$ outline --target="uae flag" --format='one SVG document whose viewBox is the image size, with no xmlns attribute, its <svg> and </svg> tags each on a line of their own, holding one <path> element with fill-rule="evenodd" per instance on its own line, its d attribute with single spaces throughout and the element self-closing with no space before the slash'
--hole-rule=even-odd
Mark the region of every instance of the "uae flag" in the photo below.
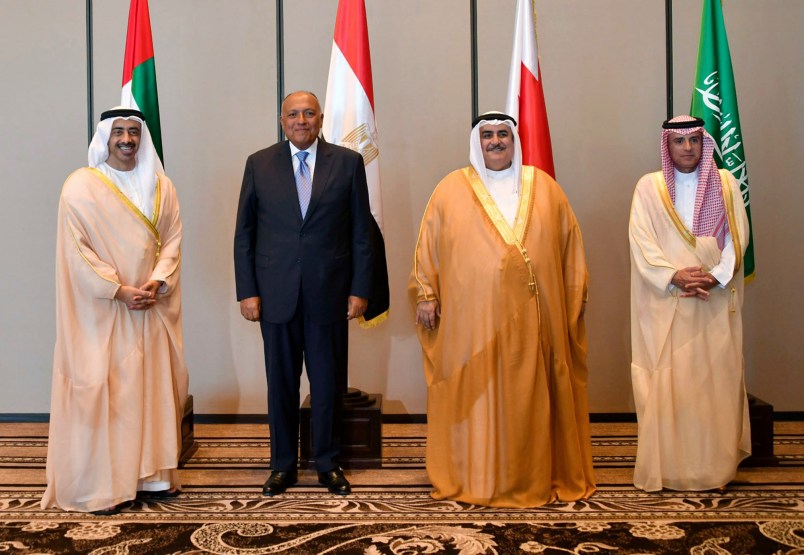
<svg viewBox="0 0 804 555">
<path fill-rule="evenodd" d="M 536 15 L 533 0 L 518 0 L 513 49 L 509 77 L 506 112 L 517 120 L 522 149 L 523 164 L 537 167 L 555 178 L 552 150 L 538 55 L 535 25 Z"/>
<path fill-rule="evenodd" d="M 754 278 L 755 270 L 753 232 L 749 199 L 749 183 L 740 122 L 734 77 L 722 9 L 721 0 L 704 0 L 696 73 L 690 114 L 704 120 L 706 130 L 714 139 L 716 144 L 714 156 L 717 166 L 722 169 L 728 169 L 735 177 L 740 187 L 749 222 L 750 236 L 744 259 L 744 275 L 747 282 Z"/>
<path fill-rule="evenodd" d="M 387 318 L 389 306 L 389 294 L 388 277 L 382 228 L 383 224 L 377 133 L 374 111 L 374 96 L 366 13 L 364 0 L 339 0 L 325 101 L 323 131 L 325 140 L 361 153 L 365 165 L 371 210 L 374 220 L 372 239 L 374 256 L 373 291 L 367 311 L 360 320 L 360 325 L 365 328 L 375 326 Z"/>
<path fill-rule="evenodd" d="M 155 148 L 160 159 L 164 163 L 161 134 L 153 44 L 147 0 L 131 0 L 126 41 L 122 83 L 121 105 L 140 110 L 144 115 Z"/>
</svg>

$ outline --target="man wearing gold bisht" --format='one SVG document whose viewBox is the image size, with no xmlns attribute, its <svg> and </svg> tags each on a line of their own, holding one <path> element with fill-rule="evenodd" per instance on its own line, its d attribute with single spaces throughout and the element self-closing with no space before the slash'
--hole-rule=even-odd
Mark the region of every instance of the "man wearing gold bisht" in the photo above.
<svg viewBox="0 0 804 555">
<path fill-rule="evenodd" d="M 432 497 L 497 507 L 534 507 L 557 500 L 569 501 L 590 497 L 595 490 L 589 431 L 584 313 L 588 277 L 579 225 L 563 191 L 551 177 L 537 168 L 522 165 L 521 149 L 513 117 L 495 112 L 476 117 L 470 137 L 470 166 L 450 173 L 438 184 L 428 204 L 420 227 L 409 291 L 415 310 L 428 390 L 427 471 L 434 488 Z"/>
</svg>

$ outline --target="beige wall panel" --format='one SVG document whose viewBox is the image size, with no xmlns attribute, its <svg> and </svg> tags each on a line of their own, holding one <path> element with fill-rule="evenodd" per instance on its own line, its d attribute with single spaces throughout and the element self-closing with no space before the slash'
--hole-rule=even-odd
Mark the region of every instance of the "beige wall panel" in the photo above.
<svg viewBox="0 0 804 555">
<path fill-rule="evenodd" d="M 537 1 L 539 53 L 557 177 L 567 194 L 581 224 L 590 275 L 590 299 L 587 311 L 590 410 L 597 412 L 633 411 L 630 377 L 628 214 L 633 188 L 639 176 L 652 170 L 659 157 L 654 134 L 655 122 L 663 120 L 665 102 L 663 4 L 633 0 L 598 2 L 576 0 L 560 2 Z M 480 112 L 495 108 L 504 109 L 514 24 L 515 1 L 497 2 L 479 1 Z"/>
<path fill-rule="evenodd" d="M 804 189 L 801 185 L 804 145 L 804 114 L 801 99 L 804 88 L 804 42 L 800 31 L 804 21 L 804 3 L 797 0 L 725 0 L 723 8 L 734 72 L 748 173 L 755 248 L 756 278 L 745 288 L 744 349 L 746 365 L 746 384 L 749 392 L 773 404 L 777 411 L 804 411 L 804 353 L 801 348 L 804 325 L 804 317 L 800 308 L 804 303 L 804 290 L 794 280 L 804 272 L 801 242 L 804 232 L 804 221 L 800 213 L 804 203 Z M 675 113 L 685 113 L 689 110 L 697 59 L 701 12 L 700 2 L 691 0 L 675 0 Z"/>
<path fill-rule="evenodd" d="M 61 187 L 68 174 L 87 161 L 85 34 L 83 0 L 53 0 L 34 2 L 3 0 L 0 4 L 0 69 L 3 85 L 0 89 L 2 123 L 0 157 L 2 202 L 0 206 L 0 249 L 4 259 L 0 272 L 0 358 L 0 413 L 19 412 L 48 412 L 53 349 L 55 338 L 55 304 L 54 265 L 57 205 Z"/>
<path fill-rule="evenodd" d="M 506 107 L 507 88 L 512 50 L 513 34 L 515 27 L 516 0 L 478 0 L 477 4 L 478 96 L 478 113 L 500 110 L 504 112 Z M 541 14 L 542 2 L 536 5 Z M 471 44 L 466 44 L 467 50 Z M 467 121 L 467 128 L 471 124 Z M 468 131 L 466 137 L 468 142 Z"/>
<path fill-rule="evenodd" d="M 277 140 L 276 85 L 276 28 L 274 3 L 258 0 L 231 2 L 188 0 L 150 1 L 166 171 L 177 186 L 184 228 L 182 279 L 185 353 L 190 373 L 190 388 L 197 413 L 257 413 L 266 411 L 265 375 L 259 326 L 245 321 L 240 315 L 235 293 L 232 254 L 232 239 L 240 185 L 247 156 Z M 112 3 L 96 2 L 96 113 L 119 102 L 128 8 L 128 2 Z"/>
<path fill-rule="evenodd" d="M 596 2 L 576 0 L 570 2 L 539 2 L 540 55 L 557 178 L 566 192 L 581 225 L 590 275 L 590 296 L 587 311 L 590 410 L 597 412 L 633 411 L 630 380 L 630 305 L 628 219 L 633 189 L 640 175 L 653 170 L 659 159 L 654 123 L 664 120 L 665 101 L 663 3 L 634 0 Z"/>
<path fill-rule="evenodd" d="M 381 163 L 386 244 L 392 307 L 390 321 L 372 334 L 353 334 L 351 368 L 365 368 L 361 378 L 369 390 L 384 392 L 393 412 L 426 413 L 426 392 L 419 344 L 414 325 L 414 313 L 409 303 L 407 289 L 420 222 L 426 205 L 435 186 L 450 171 L 465 164 L 467 153 L 463 138 L 471 110 L 469 35 L 469 10 L 466 0 L 432 2 L 419 0 L 402 2 L 367 2 L 372 48 L 376 111 L 380 135 Z M 375 355 L 369 347 L 376 344 L 381 345 Z"/>
</svg>

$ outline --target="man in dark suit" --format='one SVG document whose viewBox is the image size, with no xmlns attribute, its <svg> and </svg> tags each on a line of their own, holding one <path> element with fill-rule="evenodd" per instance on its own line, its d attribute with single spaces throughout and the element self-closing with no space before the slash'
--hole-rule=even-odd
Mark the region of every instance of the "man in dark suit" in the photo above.
<svg viewBox="0 0 804 555">
<path fill-rule="evenodd" d="M 247 320 L 260 322 L 264 345 L 268 392 L 272 473 L 263 486 L 263 495 L 274 496 L 297 482 L 300 380 L 304 360 L 311 388 L 313 452 L 319 481 L 333 493 L 347 496 L 352 488 L 338 465 L 342 397 L 347 387 L 348 320 L 360 317 L 366 311 L 372 280 L 371 215 L 363 160 L 360 154 L 317 138 L 324 119 L 318 100 L 312 93 L 301 91 L 286 96 L 279 121 L 288 139 L 251 155 L 247 160 L 239 202 L 234 243 L 236 287 L 241 313 Z"/>
</svg>

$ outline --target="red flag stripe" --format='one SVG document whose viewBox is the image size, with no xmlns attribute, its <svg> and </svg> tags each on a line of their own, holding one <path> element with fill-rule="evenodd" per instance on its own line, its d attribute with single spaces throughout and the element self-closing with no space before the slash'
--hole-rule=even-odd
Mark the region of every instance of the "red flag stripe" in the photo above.
<svg viewBox="0 0 804 555">
<path fill-rule="evenodd" d="M 153 45 L 147 0 L 131 0 L 123 70 L 123 85 L 132 80 L 133 69 L 145 61 L 154 57 Z"/>
<path fill-rule="evenodd" d="M 373 86 L 367 24 L 364 0 L 340 0 L 335 25 L 334 40 L 363 87 L 373 110 L 374 106 Z"/>
<path fill-rule="evenodd" d="M 521 67 L 521 74 L 519 104 L 519 134 L 522 144 L 523 164 L 536 166 L 552 176 L 555 176 L 550 136 L 543 89 L 541 84 L 523 63 Z"/>
</svg>

